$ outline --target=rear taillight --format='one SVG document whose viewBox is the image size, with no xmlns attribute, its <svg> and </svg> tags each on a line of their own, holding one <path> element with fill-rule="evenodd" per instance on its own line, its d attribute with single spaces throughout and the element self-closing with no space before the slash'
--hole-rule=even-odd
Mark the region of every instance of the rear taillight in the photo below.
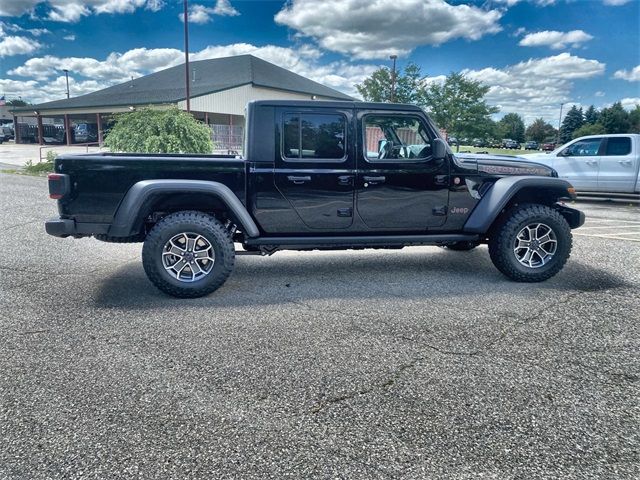
<svg viewBox="0 0 640 480">
<path fill-rule="evenodd" d="M 70 189 L 70 180 L 68 175 L 55 173 L 50 173 L 48 176 L 49 194 L 50 198 L 55 199 L 60 199 L 69 193 Z"/>
</svg>

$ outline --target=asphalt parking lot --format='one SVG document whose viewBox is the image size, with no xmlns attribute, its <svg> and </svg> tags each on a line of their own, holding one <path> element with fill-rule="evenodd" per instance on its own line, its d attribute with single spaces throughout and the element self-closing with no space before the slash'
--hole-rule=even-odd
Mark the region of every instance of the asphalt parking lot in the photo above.
<svg viewBox="0 0 640 480">
<path fill-rule="evenodd" d="M 140 260 L 140 245 L 113 245 L 90 239 L 55 239 L 44 234 L 43 221 L 57 213 L 55 203 L 47 198 L 45 178 L 0 174 L 0 242 L 3 246 L 0 268 L 0 479 L 115 478 L 280 478 L 469 478 L 637 478 L 640 474 L 639 427 L 640 208 L 621 204 L 579 203 L 589 216 L 585 228 L 575 231 L 572 257 L 561 274 L 542 284 L 517 284 L 506 279 L 491 264 L 485 246 L 470 252 L 454 252 L 432 247 L 408 248 L 401 251 L 278 253 L 272 257 L 238 257 L 233 275 L 221 290 L 205 298 L 186 301 L 163 296 L 146 280 Z"/>
</svg>

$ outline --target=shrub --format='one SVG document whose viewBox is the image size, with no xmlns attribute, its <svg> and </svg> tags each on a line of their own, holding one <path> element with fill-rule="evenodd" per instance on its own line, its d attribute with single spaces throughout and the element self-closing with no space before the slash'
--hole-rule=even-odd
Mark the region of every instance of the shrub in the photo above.
<svg viewBox="0 0 640 480">
<path fill-rule="evenodd" d="M 34 163 L 30 160 L 26 162 L 24 171 L 29 174 L 37 175 L 45 173 L 53 172 L 54 166 L 54 162 L 57 156 L 57 153 L 51 150 L 47 152 L 46 161 L 42 162 Z"/>
<path fill-rule="evenodd" d="M 144 108 L 139 110 L 116 115 L 114 124 L 105 140 L 105 144 L 113 152 L 150 153 L 195 153 L 204 154 L 211 153 L 213 148 L 210 129 L 189 114 L 176 108 L 161 110 Z"/>
</svg>

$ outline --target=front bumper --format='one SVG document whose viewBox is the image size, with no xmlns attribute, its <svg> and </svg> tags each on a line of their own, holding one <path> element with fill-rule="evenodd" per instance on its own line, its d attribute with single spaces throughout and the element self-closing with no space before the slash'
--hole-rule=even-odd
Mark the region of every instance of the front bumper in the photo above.
<svg viewBox="0 0 640 480">
<path fill-rule="evenodd" d="M 581 226 L 585 223 L 585 215 L 582 211 L 562 205 L 560 205 L 559 210 L 560 214 L 566 219 L 570 227 L 573 229 L 579 228 Z"/>
<path fill-rule="evenodd" d="M 77 235 L 77 231 L 76 226 L 74 220 L 68 219 L 55 218 L 50 220 L 45 223 L 45 229 L 47 234 L 58 237 L 63 237 L 73 236 Z"/>
</svg>

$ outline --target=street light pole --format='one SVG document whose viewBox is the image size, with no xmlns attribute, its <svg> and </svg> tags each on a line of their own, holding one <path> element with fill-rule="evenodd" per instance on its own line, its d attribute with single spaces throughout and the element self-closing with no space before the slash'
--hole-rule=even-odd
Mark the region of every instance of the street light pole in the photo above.
<svg viewBox="0 0 640 480">
<path fill-rule="evenodd" d="M 560 142 L 560 133 L 562 116 L 562 112 L 564 103 L 561 103 L 560 106 L 560 112 L 558 125 L 558 132 L 556 141 L 556 145 L 558 145 Z"/>
<path fill-rule="evenodd" d="M 397 54 L 396 56 L 395 54 L 390 56 L 390 58 L 393 62 L 392 77 L 391 100 L 392 103 L 395 103 L 395 99 L 396 77 L 396 66 Z"/>
<path fill-rule="evenodd" d="M 186 98 L 186 109 L 187 113 L 190 113 L 190 93 L 189 70 L 189 44 L 188 21 L 188 1 L 184 0 L 184 25 L 185 47 L 185 76 Z"/>
<path fill-rule="evenodd" d="M 66 93 L 67 99 L 70 98 L 69 83 L 68 70 L 66 69 L 62 70 L 64 71 L 66 79 Z"/>
</svg>

